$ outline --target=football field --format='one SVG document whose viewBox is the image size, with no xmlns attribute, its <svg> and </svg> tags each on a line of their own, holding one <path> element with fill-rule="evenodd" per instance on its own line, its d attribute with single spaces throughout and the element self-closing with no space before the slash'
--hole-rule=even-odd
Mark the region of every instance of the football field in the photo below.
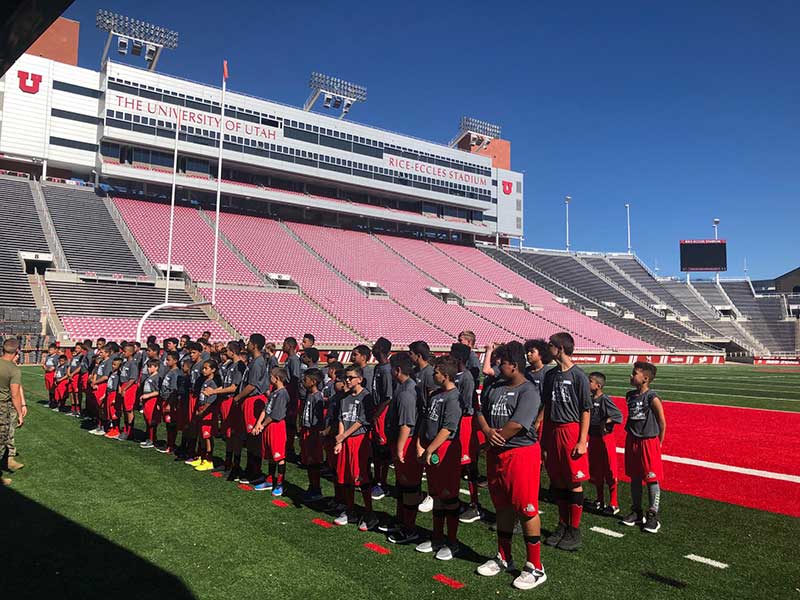
<svg viewBox="0 0 800 600">
<path fill-rule="evenodd" d="M 249 491 L 132 443 L 89 436 L 77 420 L 46 409 L 40 369 L 23 369 L 29 413 L 25 426 L 18 432 L 19 460 L 27 465 L 0 494 L 3 571 L 0 586 L 3 598 L 132 598 L 137 599 L 230 598 L 521 598 L 526 597 L 587 598 L 797 598 L 800 585 L 797 553 L 800 536 L 800 473 L 796 437 L 800 422 L 800 372 L 733 366 L 659 367 L 655 388 L 666 402 L 665 483 L 661 503 L 662 529 L 656 536 L 618 525 L 615 519 L 583 513 L 583 548 L 574 554 L 543 547 L 542 556 L 548 581 L 530 593 L 514 590 L 510 574 L 485 579 L 475 574 L 475 567 L 496 553 L 495 535 L 487 522 L 460 525 L 459 536 L 466 553 L 447 563 L 391 543 L 379 532 L 360 533 L 355 526 L 331 527 L 332 516 L 296 501 L 308 485 L 305 472 L 291 464 L 287 470 L 287 494 L 277 503 L 268 492 Z M 630 366 L 597 365 L 608 377 L 608 395 L 624 395 Z M 555 505 L 541 503 L 543 529 L 554 529 L 558 517 Z M 388 497 L 375 503 L 378 511 L 393 512 L 394 500 Z M 628 484 L 619 486 L 623 512 L 630 506 Z M 514 553 L 518 564 L 525 558 L 521 539 L 515 535 Z M 491 520 L 494 511 L 485 489 L 480 498 Z M 429 531 L 431 514 L 421 514 L 418 522 Z M 324 491 L 330 495 L 333 486 L 324 481 Z M 587 486 L 586 497 L 594 497 L 593 486 Z"/>
</svg>

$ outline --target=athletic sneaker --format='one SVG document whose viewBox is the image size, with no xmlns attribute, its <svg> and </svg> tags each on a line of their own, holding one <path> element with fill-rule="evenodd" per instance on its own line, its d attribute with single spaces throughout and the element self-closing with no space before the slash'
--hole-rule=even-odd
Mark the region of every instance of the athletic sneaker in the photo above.
<svg viewBox="0 0 800 600">
<path fill-rule="evenodd" d="M 447 561 L 451 560 L 458 555 L 461 551 L 461 545 L 457 542 L 449 542 L 444 545 L 436 552 L 435 557 L 437 560 Z"/>
<path fill-rule="evenodd" d="M 241 471 L 240 467 L 234 466 L 230 471 L 227 476 L 226 480 L 231 482 L 238 481 L 239 477 L 240 477 Z"/>
<path fill-rule="evenodd" d="M 105 430 L 101 427 L 103 426 L 97 426 L 96 428 L 89 430 L 89 433 L 93 435 L 99 436 L 100 435 L 105 435 Z"/>
<path fill-rule="evenodd" d="M 257 491 L 265 491 L 272 490 L 272 484 L 268 482 L 266 480 L 253 486 L 253 489 Z M 240 480 L 239 479 L 240 483 L 242 482 L 241 478 Z"/>
<path fill-rule="evenodd" d="M 340 513 L 334 520 L 334 524 L 338 526 L 346 526 L 349 522 L 349 516 L 346 510 Z"/>
<path fill-rule="evenodd" d="M 444 545 L 443 541 L 434 542 L 430 539 L 419 544 L 415 548 L 415 550 L 422 553 L 427 553 L 438 552 Z"/>
<path fill-rule="evenodd" d="M 322 493 L 320 489 L 310 489 L 305 492 L 303 498 L 303 502 L 307 503 L 311 503 L 316 502 L 322 499 L 323 497 Z"/>
<path fill-rule="evenodd" d="M 378 517 L 371 511 L 367 511 L 362 517 L 358 525 L 359 531 L 365 532 L 374 529 L 378 526 Z"/>
<path fill-rule="evenodd" d="M 390 543 L 397 544 L 408 544 L 417 541 L 419 538 L 419 534 L 416 530 L 412 531 L 407 531 L 402 529 L 389 534 L 387 538 Z"/>
<path fill-rule="evenodd" d="M 602 516 L 612 517 L 618 515 L 620 511 L 619 507 L 611 505 L 606 505 L 601 512 Z"/>
<path fill-rule="evenodd" d="M 251 482 L 248 476 L 241 474 L 236 480 L 239 484 L 249 485 Z M 257 483 L 253 485 L 257 485 L 260 483 Z"/>
<path fill-rule="evenodd" d="M 184 464 L 194 467 L 196 467 L 200 465 L 202 461 L 202 457 L 194 457 L 184 460 Z"/>
<path fill-rule="evenodd" d="M 568 551 L 577 551 L 581 546 L 581 532 L 579 528 L 573 527 L 568 527 L 565 533 L 559 542 L 557 546 L 558 549 Z"/>
<path fill-rule="evenodd" d="M 381 521 L 378 526 L 378 531 L 385 533 L 393 533 L 399 531 L 402 527 L 400 523 L 394 518 L 389 519 Z"/>
<path fill-rule="evenodd" d="M 433 511 L 433 499 L 430 495 L 426 495 L 424 499 L 420 504 L 418 510 L 423 513 L 427 513 Z"/>
<path fill-rule="evenodd" d="M 108 432 L 104 433 L 106 434 L 103 436 L 109 439 L 115 439 L 119 437 L 120 433 L 118 429 L 116 428 L 111 428 Z"/>
<path fill-rule="evenodd" d="M 205 460 L 200 462 L 195 468 L 195 470 L 201 472 L 210 471 L 214 468 L 213 461 Z"/>
<path fill-rule="evenodd" d="M 174 448 L 170 446 L 156 446 L 156 450 L 160 453 L 166 454 L 170 454 L 170 455 L 174 453 Z"/>
<path fill-rule="evenodd" d="M 463 523 L 472 523 L 481 520 L 481 513 L 479 508 L 470 506 L 459 515 L 459 521 Z"/>
<path fill-rule="evenodd" d="M 598 500 L 592 500 L 586 499 L 584 502 L 584 509 L 593 512 L 600 512 L 603 508 L 603 503 Z"/>
<path fill-rule="evenodd" d="M 371 491 L 371 496 L 373 500 L 382 500 L 385 496 L 385 492 L 380 484 L 376 484 Z"/>
<path fill-rule="evenodd" d="M 275 497 L 279 497 L 283 495 L 283 486 L 279 484 L 272 489 L 272 496 Z M 264 483 L 267 483 L 265 479 Z"/>
<path fill-rule="evenodd" d="M 532 589 L 544 583 L 547 579 L 544 569 L 536 569 L 531 563 L 527 562 L 520 574 L 513 582 L 514 587 L 521 590 L 527 590 Z"/>
<path fill-rule="evenodd" d="M 128 440 L 128 434 L 123 431 L 118 435 L 116 439 L 119 441 L 124 441 Z"/>
<path fill-rule="evenodd" d="M 631 526 L 641 525 L 643 521 L 642 517 L 642 513 L 634 510 L 624 518 L 620 519 L 619 523 L 626 526 L 633 527 Z"/>
<path fill-rule="evenodd" d="M 139 444 L 140 448 L 145 449 L 147 449 L 154 448 L 154 444 L 151 439 L 147 439 Z"/>
<path fill-rule="evenodd" d="M 567 525 L 563 521 L 559 521 L 558 525 L 555 531 L 549 536 L 544 541 L 545 545 L 553 547 L 558 546 L 565 534 L 567 530 Z"/>
<path fill-rule="evenodd" d="M 494 576 L 504 571 L 513 571 L 515 568 L 513 561 L 505 561 L 498 555 L 479 566 L 476 571 L 480 575 L 488 577 Z"/>
<path fill-rule="evenodd" d="M 646 532 L 655 534 L 659 531 L 661 525 L 657 517 L 657 513 L 651 510 L 648 510 L 645 517 L 644 522 L 642 529 Z"/>
</svg>

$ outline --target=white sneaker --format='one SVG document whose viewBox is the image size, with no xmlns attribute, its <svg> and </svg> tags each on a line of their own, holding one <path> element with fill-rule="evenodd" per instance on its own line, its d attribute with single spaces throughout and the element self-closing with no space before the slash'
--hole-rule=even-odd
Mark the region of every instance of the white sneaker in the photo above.
<svg viewBox="0 0 800 600">
<path fill-rule="evenodd" d="M 524 568 L 518 577 L 514 579 L 513 584 L 517 589 L 524 590 L 533 589 L 548 580 L 543 568 L 540 570 L 535 568 L 531 563 L 527 562 Z"/>
<path fill-rule="evenodd" d="M 334 520 L 334 524 L 338 526 L 344 526 L 348 524 L 348 516 L 346 511 L 344 511 L 340 513 Z"/>
<path fill-rule="evenodd" d="M 430 539 L 419 544 L 415 548 L 415 550 L 422 553 L 428 553 L 437 552 L 444 546 L 444 542 L 438 542 L 434 544 Z"/>
<path fill-rule="evenodd" d="M 515 569 L 513 561 L 506 562 L 498 555 L 478 567 L 476 572 L 480 575 L 489 577 L 494 576 L 504 571 L 511 571 Z"/>
<path fill-rule="evenodd" d="M 452 560 L 461 550 L 460 544 L 456 542 L 452 544 L 445 544 L 436 552 L 435 557 L 436 559 L 446 561 Z"/>
<path fill-rule="evenodd" d="M 90 434 L 98 436 L 103 435 L 105 435 L 105 431 L 102 426 L 99 426 L 89 432 Z"/>
<path fill-rule="evenodd" d="M 418 510 L 423 513 L 427 513 L 433 511 L 433 499 L 430 495 L 426 495 L 425 499 L 420 503 Z"/>
</svg>

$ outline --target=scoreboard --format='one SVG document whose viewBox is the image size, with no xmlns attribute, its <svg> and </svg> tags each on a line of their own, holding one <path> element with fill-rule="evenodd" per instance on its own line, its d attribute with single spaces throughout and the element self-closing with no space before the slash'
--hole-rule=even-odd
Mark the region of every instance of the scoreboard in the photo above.
<svg viewBox="0 0 800 600">
<path fill-rule="evenodd" d="M 680 240 L 680 260 L 682 272 L 719 272 L 727 270 L 726 240 L 710 239 L 706 240 Z"/>
</svg>

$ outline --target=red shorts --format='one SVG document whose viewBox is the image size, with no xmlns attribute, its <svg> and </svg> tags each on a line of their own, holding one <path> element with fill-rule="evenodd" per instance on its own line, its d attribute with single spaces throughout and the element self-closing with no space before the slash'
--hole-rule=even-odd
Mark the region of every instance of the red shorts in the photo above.
<svg viewBox="0 0 800 600">
<path fill-rule="evenodd" d="M 159 398 L 159 407 L 165 424 L 169 425 L 177 422 L 177 419 L 175 413 L 176 406 L 175 405 L 176 400 L 169 401 Z"/>
<path fill-rule="evenodd" d="M 44 374 L 44 378 L 46 390 L 49 391 L 54 387 L 55 381 L 55 371 L 46 371 Z"/>
<path fill-rule="evenodd" d="M 228 396 L 218 401 L 219 413 L 220 432 L 226 439 L 231 437 L 234 432 L 233 425 L 233 417 L 237 415 L 241 415 L 241 413 L 238 409 L 234 412 L 232 396 Z"/>
<path fill-rule="evenodd" d="M 323 462 L 323 444 L 320 429 L 316 428 L 310 428 L 302 427 L 300 433 L 301 463 L 305 465 L 321 465 Z"/>
<path fill-rule="evenodd" d="M 138 384 L 134 383 L 130 387 L 126 389 L 123 395 L 123 407 L 126 412 L 133 412 L 138 389 Z"/>
<path fill-rule="evenodd" d="M 68 392 L 69 384 L 69 380 L 64 380 L 55 384 L 54 397 L 55 400 L 60 401 L 65 400 Z"/>
<path fill-rule="evenodd" d="M 385 430 L 385 421 L 388 410 L 385 408 L 381 413 L 374 416 L 373 427 L 371 433 L 371 437 L 373 444 L 380 445 L 387 445 L 387 438 Z"/>
<path fill-rule="evenodd" d="M 216 411 L 214 407 L 210 407 L 206 412 L 201 415 L 196 415 L 195 420 L 199 427 L 199 433 L 202 439 L 211 439 L 213 435 L 214 422 Z"/>
<path fill-rule="evenodd" d="M 648 482 L 663 482 L 663 472 L 660 441 L 657 437 L 649 438 L 639 438 L 627 433 L 625 449 L 625 473 L 630 479 Z"/>
<path fill-rule="evenodd" d="M 434 499 L 446 500 L 458 498 L 461 476 L 460 462 L 461 456 L 461 441 L 457 438 L 451 441 L 446 441 L 437 449 L 436 453 L 440 459 L 438 464 L 426 466 L 428 486 L 428 492 Z"/>
<path fill-rule="evenodd" d="M 591 481 L 597 485 L 602 485 L 607 482 L 614 482 L 618 477 L 618 465 L 615 441 L 615 437 L 612 433 L 600 436 L 590 436 L 588 449 L 590 476 Z"/>
<path fill-rule="evenodd" d="M 107 391 L 106 396 L 104 403 L 105 413 L 107 420 L 115 420 L 117 417 L 117 408 L 116 404 L 118 399 L 117 391 Z"/>
<path fill-rule="evenodd" d="M 265 395 L 257 395 L 253 396 L 249 396 L 242 401 L 241 408 L 246 433 L 250 433 L 258 420 L 266 405 L 267 399 Z"/>
<path fill-rule="evenodd" d="M 279 462 L 285 459 L 286 453 L 286 443 L 287 437 L 286 420 L 271 422 L 265 429 L 263 433 L 262 444 L 262 456 L 272 462 Z"/>
<path fill-rule="evenodd" d="M 105 398 L 107 390 L 107 383 L 100 383 L 94 391 L 94 395 L 97 406 L 104 406 L 106 402 L 106 398 Z"/>
<path fill-rule="evenodd" d="M 367 484 L 371 481 L 369 467 L 372 446 L 367 434 L 347 437 L 342 444 L 341 450 L 337 456 L 336 468 L 337 483 L 361 486 Z"/>
<path fill-rule="evenodd" d="M 81 374 L 76 374 L 69 378 L 68 392 L 73 393 L 79 393 L 81 389 L 80 387 L 81 383 Z"/>
<path fill-rule="evenodd" d="M 475 429 L 477 422 L 472 415 L 462 415 L 459 431 L 459 437 L 461 448 L 460 464 L 465 465 L 477 462 L 481 444 Z"/>
<path fill-rule="evenodd" d="M 538 496 L 539 492 L 541 451 L 539 444 L 531 445 L 499 451 L 493 448 L 487 451 L 487 471 L 488 487 L 493 504 L 497 510 L 509 507 L 513 508 L 518 514 L 534 517 L 538 514 Z"/>
<path fill-rule="evenodd" d="M 399 462 L 396 451 L 396 444 L 392 443 L 392 449 L 395 468 L 395 476 L 398 487 L 418 487 L 421 482 L 423 468 L 416 455 L 416 438 L 412 436 L 407 439 L 404 446 L 403 453 L 404 462 Z"/>
<path fill-rule="evenodd" d="M 86 373 L 84 373 L 80 374 L 80 391 L 85 391 L 89 390 L 89 375 L 87 371 Z"/>
<path fill-rule="evenodd" d="M 160 423 L 162 418 L 160 398 L 155 397 L 144 400 L 143 407 L 143 412 L 146 423 L 150 426 L 156 426 Z"/>
<path fill-rule="evenodd" d="M 184 430 L 188 428 L 192 423 L 194 419 L 197 401 L 197 397 L 194 393 L 190 393 L 187 399 L 182 399 L 178 403 L 177 412 L 176 407 L 172 407 L 174 415 L 177 419 L 177 424 L 179 429 Z"/>
<path fill-rule="evenodd" d="M 545 463 L 551 482 L 558 484 L 578 484 L 589 479 L 589 468 L 588 453 L 573 459 L 572 452 L 578 441 L 580 428 L 579 423 L 552 423 L 552 435 Z"/>
</svg>

